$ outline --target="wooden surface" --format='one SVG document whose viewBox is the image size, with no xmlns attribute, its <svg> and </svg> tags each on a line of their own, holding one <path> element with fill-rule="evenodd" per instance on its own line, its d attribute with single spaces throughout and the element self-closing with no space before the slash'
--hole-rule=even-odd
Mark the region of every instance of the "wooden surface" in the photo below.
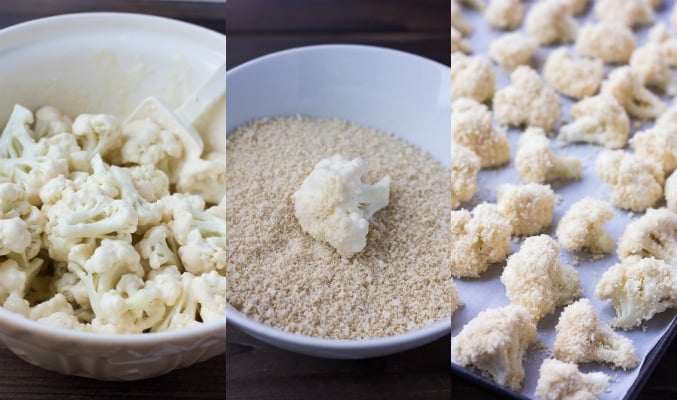
<svg viewBox="0 0 677 400">
<path fill-rule="evenodd" d="M 137 382 L 101 382 L 89 379 L 57 374 L 34 367 L 19 359 L 6 349 L 0 348 L 0 399 L 20 400 L 51 399 L 85 400 L 94 399 L 197 399 L 202 400 L 221 399 L 225 398 L 225 355 L 213 358 L 200 364 L 173 372 L 164 376 Z M 166 2 L 135 0 L 116 1 L 108 0 L 18 0 L 16 1 L 0 1 L 0 28 L 40 17 L 74 12 L 99 11 L 137 12 L 174 18 L 201 25 L 225 33 L 225 4 L 198 4 L 183 2 Z"/>
</svg>

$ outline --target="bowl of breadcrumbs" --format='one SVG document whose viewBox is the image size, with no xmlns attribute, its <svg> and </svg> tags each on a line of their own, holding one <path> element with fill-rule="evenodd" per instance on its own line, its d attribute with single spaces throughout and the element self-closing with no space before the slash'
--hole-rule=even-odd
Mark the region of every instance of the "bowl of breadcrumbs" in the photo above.
<svg viewBox="0 0 677 400">
<path fill-rule="evenodd" d="M 280 348 L 327 358 L 365 358 L 395 353 L 424 344 L 449 334 L 451 310 L 456 298 L 449 267 L 449 214 L 450 206 L 449 127 L 450 68 L 408 53 L 375 47 L 347 45 L 329 45 L 292 49 L 253 60 L 228 72 L 227 147 L 228 321 L 252 336 Z M 328 219 L 303 225 L 302 213 L 314 222 L 319 208 L 329 207 L 333 213 Z M 378 210 L 370 209 L 372 200 L 358 200 L 372 189 L 380 191 Z M 334 198 L 327 194 L 327 188 L 337 189 Z M 311 211 L 300 203 L 302 199 L 314 207 Z M 334 162 L 338 159 L 347 160 L 343 166 Z"/>
</svg>

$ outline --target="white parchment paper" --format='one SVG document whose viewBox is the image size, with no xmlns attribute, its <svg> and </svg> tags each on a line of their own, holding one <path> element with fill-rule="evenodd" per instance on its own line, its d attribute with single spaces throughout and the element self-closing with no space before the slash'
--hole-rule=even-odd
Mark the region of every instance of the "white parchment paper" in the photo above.
<svg viewBox="0 0 677 400">
<path fill-rule="evenodd" d="M 643 364 L 631 371 L 615 370 L 600 364 L 583 364 L 579 367 L 584 372 L 601 371 L 613 378 L 606 393 L 602 394 L 601 399 L 621 399 L 638 377 L 647 355 L 665 333 L 676 314 L 675 310 L 669 310 L 656 316 L 641 327 L 619 333 L 633 340 L 638 355 Z M 553 140 L 555 151 L 561 154 L 577 156 L 585 164 L 581 181 L 556 183 L 551 185 L 561 200 L 556 207 L 553 225 L 547 233 L 554 237 L 554 230 L 563 215 L 573 203 L 587 196 L 609 201 L 609 187 L 597 178 L 594 167 L 596 156 L 603 148 L 586 145 L 570 145 L 562 148 Z M 455 280 L 461 298 L 465 305 L 452 315 L 452 336 L 457 335 L 465 324 L 483 310 L 508 304 L 504 286 L 499 280 L 504 264 L 491 267 L 480 279 Z M 610 302 L 597 300 L 594 296 L 594 288 L 607 268 L 619 262 L 615 253 L 597 261 L 584 254 L 575 255 L 563 250 L 561 259 L 577 268 L 580 278 L 584 296 L 590 299 L 603 320 L 609 322 L 616 314 Z M 531 398 L 535 398 L 534 392 L 538 378 L 538 370 L 544 358 L 551 356 L 555 334 L 555 327 L 562 309 L 560 306 L 555 313 L 546 316 L 538 323 L 538 340 L 545 346 L 532 346 L 527 354 L 524 364 L 526 375 L 521 393 Z M 510 165 L 501 169 L 481 171 L 479 179 L 480 191 L 470 202 L 462 206 L 469 209 L 482 202 L 496 202 L 496 184 L 506 183 L 519 184 L 519 176 L 514 167 L 514 159 L 521 130 L 512 129 L 508 132 L 512 156 Z M 490 42 L 501 35 L 501 31 L 492 30 L 479 12 L 465 9 L 464 13 L 475 29 L 473 35 L 466 39 L 472 46 L 474 54 L 489 58 L 488 51 Z M 644 215 L 630 213 L 617 209 L 615 217 L 605 225 L 616 242 L 630 221 Z M 498 65 L 493 64 L 497 79 L 497 89 L 510 84 L 509 74 Z M 541 47 L 532 65 L 540 72 L 548 53 L 556 47 Z M 559 125 L 569 120 L 569 109 L 573 103 L 570 99 L 560 96 L 562 106 Z M 669 26 L 668 17 L 675 0 L 666 0 L 663 8 L 657 18 Z M 635 30 L 638 46 L 645 42 L 650 26 Z M 584 16 L 576 18 L 580 25 L 593 20 L 591 7 Z M 633 124 L 633 133 L 647 127 Z M 513 244 L 513 252 L 518 251 L 520 242 Z M 536 1 L 526 1 L 528 8 Z"/>
</svg>

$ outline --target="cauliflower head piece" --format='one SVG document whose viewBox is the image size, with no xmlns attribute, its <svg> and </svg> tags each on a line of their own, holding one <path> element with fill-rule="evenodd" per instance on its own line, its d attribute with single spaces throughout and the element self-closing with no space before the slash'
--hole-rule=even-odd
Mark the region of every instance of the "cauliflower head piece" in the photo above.
<svg viewBox="0 0 677 400">
<path fill-rule="evenodd" d="M 520 180 L 524 183 L 543 183 L 555 180 L 575 180 L 580 179 L 582 168 L 582 164 L 580 160 L 574 157 L 558 156 L 550 147 L 550 142 L 541 128 L 529 128 L 520 136 L 519 145 L 515 159 L 515 165 L 520 176 Z"/>
<path fill-rule="evenodd" d="M 670 209 L 673 213 L 677 213 L 677 172 L 673 172 L 670 176 L 666 181 L 665 186 L 665 195 L 668 209 Z"/>
<path fill-rule="evenodd" d="M 614 217 L 614 212 L 611 206 L 607 202 L 587 197 L 572 205 L 562 218 L 557 226 L 556 235 L 558 240 L 564 248 L 571 252 L 575 252 L 585 250 L 598 254 L 609 253 L 613 251 L 614 245 L 613 239 L 610 235 L 604 228 L 604 224 Z"/>
<path fill-rule="evenodd" d="M 522 185 L 513 185 L 507 184 L 498 186 L 497 191 L 497 203 L 499 212 L 509 219 L 513 234 L 519 236 L 527 236 L 539 234 L 551 225 L 555 206 L 555 196 L 550 186 L 533 183 Z"/>
<path fill-rule="evenodd" d="M 615 150 L 624 147 L 627 143 L 630 132 L 630 120 L 625 110 L 615 97 L 605 94 L 600 94 L 595 96 L 588 97 L 574 104 L 571 110 L 571 115 L 574 120 L 560 128 L 558 139 L 564 142 L 584 142 L 604 146 Z"/>
<path fill-rule="evenodd" d="M 468 98 L 473 99 L 480 103 L 490 100 L 494 94 L 495 84 L 495 75 L 490 63 L 487 59 L 477 56 L 467 56 L 459 52 L 451 54 L 451 64 L 452 100 L 463 98 Z"/>
<path fill-rule="evenodd" d="M 490 26 L 496 29 L 511 30 L 520 26 L 524 15 L 524 5 L 522 0 L 492 0 L 484 10 L 484 14 Z"/>
<path fill-rule="evenodd" d="M 635 72 L 628 65 L 614 70 L 610 73 L 607 79 L 602 84 L 601 92 L 608 94 L 616 98 L 630 116 L 643 120 L 655 119 L 661 115 L 667 109 L 667 105 L 656 95 L 643 86 L 642 82 Z"/>
<path fill-rule="evenodd" d="M 491 42 L 489 51 L 490 57 L 504 68 L 510 71 L 521 65 L 525 65 L 529 64 L 530 59 L 535 55 L 539 47 L 539 42 L 532 37 L 520 32 L 510 32 L 502 35 Z"/>
<path fill-rule="evenodd" d="M 623 209 L 627 209 L 637 212 L 641 212 L 652 206 L 663 197 L 663 181 L 664 177 L 662 169 L 659 165 L 650 161 L 620 150 L 604 150 L 598 155 L 595 166 L 598 178 L 611 186 L 611 202 L 616 206 Z"/>
<path fill-rule="evenodd" d="M 645 215 L 627 225 L 624 232 L 619 239 L 617 253 L 620 259 L 625 259 L 633 256 L 652 257 L 663 261 L 677 268 L 677 213 L 671 211 L 665 208 L 659 209 L 651 209 L 647 210 Z"/>
<path fill-rule="evenodd" d="M 599 59 L 575 58 L 570 50 L 564 47 L 560 47 L 549 54 L 543 68 L 543 77 L 547 84 L 564 95 L 576 99 L 580 99 L 594 95 L 598 90 L 604 77 L 603 61 Z"/>
<path fill-rule="evenodd" d="M 652 161 L 661 166 L 664 173 L 670 173 L 677 168 L 677 123 L 671 122 L 657 122 L 652 128 L 636 133 L 630 141 L 631 146 L 635 149 L 635 154 L 643 159 Z"/>
<path fill-rule="evenodd" d="M 655 14 L 649 0 L 599 0 L 595 2 L 594 14 L 598 21 L 614 21 L 625 25 L 631 27 L 650 24 L 654 22 L 655 18 Z"/>
<path fill-rule="evenodd" d="M 535 393 L 538 398 L 545 400 L 565 400 L 569 399 L 586 400 L 595 400 L 602 394 L 607 387 L 610 379 L 609 376 L 601 372 L 581 373 L 576 363 L 567 363 L 556 359 L 548 358 L 543 361 L 539 370 L 539 378 L 537 384 Z"/>
<path fill-rule="evenodd" d="M 452 103 L 451 122 L 451 137 L 453 145 L 466 147 L 474 152 L 480 159 L 481 168 L 495 167 L 506 164 L 510 158 L 510 151 L 508 139 L 504 130 L 494 126 L 492 115 L 486 106 L 474 100 L 465 98 L 457 100 Z"/>
<path fill-rule="evenodd" d="M 636 42 L 632 30 L 620 22 L 603 21 L 593 24 L 585 25 L 579 32 L 575 45 L 575 49 L 578 54 L 584 56 L 602 59 L 605 63 L 618 64 L 622 64 L 628 62 L 636 46 Z"/>
<path fill-rule="evenodd" d="M 541 44 L 546 45 L 571 42 L 576 38 L 578 27 L 572 15 L 572 11 L 566 3 L 558 1 L 540 1 L 533 5 L 527 15 L 525 23 L 527 32 L 538 40 Z"/>
<path fill-rule="evenodd" d="M 469 201 L 478 191 L 479 189 L 477 182 L 477 176 L 480 169 L 480 159 L 474 152 L 462 146 L 452 146 L 451 153 L 451 206 L 452 210 L 457 208 L 461 202 Z"/>
</svg>

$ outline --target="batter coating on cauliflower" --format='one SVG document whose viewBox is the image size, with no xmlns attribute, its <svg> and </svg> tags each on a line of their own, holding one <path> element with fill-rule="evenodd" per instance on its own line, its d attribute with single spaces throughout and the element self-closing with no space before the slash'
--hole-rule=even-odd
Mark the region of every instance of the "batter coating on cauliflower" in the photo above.
<svg viewBox="0 0 677 400">
<path fill-rule="evenodd" d="M 493 263 L 504 261 L 511 249 L 510 245 L 511 229 L 509 221 L 498 212 L 496 205 L 484 203 L 475 207 L 471 215 L 467 210 L 451 211 L 451 270 L 454 277 L 477 278 Z"/>
<path fill-rule="evenodd" d="M 480 158 L 481 168 L 497 167 L 507 163 L 510 158 L 510 152 L 509 143 L 505 131 L 493 125 L 492 114 L 485 105 L 471 99 L 460 99 L 452 103 L 451 122 L 451 135 L 452 143 L 456 146 L 463 146 L 473 151 Z"/>
<path fill-rule="evenodd" d="M 521 388 L 525 373 L 522 363 L 527 348 L 536 341 L 537 333 L 535 324 L 531 321 L 528 312 L 523 308 L 512 304 L 504 307 L 485 310 L 481 312 L 472 320 L 465 325 L 459 334 L 451 339 L 451 361 L 466 368 L 476 369 L 485 376 L 504 386 L 517 390 Z"/>
<path fill-rule="evenodd" d="M 660 98 L 644 87 L 641 81 L 635 72 L 630 67 L 626 66 L 614 70 L 602 84 L 602 93 L 609 94 L 616 98 L 625 109 L 630 116 L 643 120 L 655 119 L 661 115 L 668 107 Z"/>
<path fill-rule="evenodd" d="M 594 95 L 598 90 L 604 77 L 603 62 L 598 59 L 575 58 L 569 50 L 564 47 L 560 47 L 549 54 L 543 69 L 543 78 L 549 85 L 559 92 L 569 97 L 579 99 Z"/>
<path fill-rule="evenodd" d="M 545 359 L 541 365 L 539 372 L 539 378 L 536 389 L 535 394 L 538 398 L 545 400 L 595 400 L 607 388 L 609 381 L 609 376 L 601 372 L 582 373 L 574 363 L 567 363 L 554 359 Z"/>
<path fill-rule="evenodd" d="M 554 344 L 554 352 L 557 359 L 567 362 L 581 363 L 590 362 L 601 362 L 610 364 L 615 368 L 632 369 L 638 366 L 640 361 L 637 357 L 631 340 L 622 336 L 615 332 L 605 323 L 601 320 L 588 299 L 584 298 L 566 307 L 562 312 L 556 328 L 557 333 Z"/>
<path fill-rule="evenodd" d="M 586 250 L 597 254 L 612 253 L 614 246 L 614 242 L 612 237 L 604 230 L 604 224 L 614 216 L 614 212 L 611 206 L 607 202 L 587 197 L 572 205 L 559 222 L 556 232 L 557 239 L 564 248 L 572 252 L 576 252 Z"/>
<path fill-rule="evenodd" d="M 677 172 L 673 172 L 670 176 L 666 181 L 665 186 L 665 195 L 668 209 L 670 209 L 673 213 L 677 213 Z"/>
<path fill-rule="evenodd" d="M 492 0 L 484 12 L 484 14 L 490 26 L 496 29 L 509 30 L 515 29 L 521 25 L 524 13 L 524 5 L 521 0 Z"/>
<path fill-rule="evenodd" d="M 451 55 L 451 86 L 452 100 L 463 98 L 470 98 L 482 103 L 491 99 L 494 94 L 495 84 L 495 77 L 494 72 L 489 61 L 482 57 L 476 56 L 467 56 L 461 53 L 456 52 Z"/>
<path fill-rule="evenodd" d="M 540 1 L 533 5 L 526 17 L 526 26 L 527 32 L 538 40 L 541 44 L 546 45 L 557 43 L 565 43 L 575 41 L 578 26 L 572 16 L 572 11 L 566 3 L 554 0 L 547 1 Z"/>
<path fill-rule="evenodd" d="M 620 259 L 624 259 L 632 256 L 651 257 L 662 260 L 676 267 L 677 267 L 677 213 L 671 211 L 665 208 L 659 209 L 649 209 L 644 216 L 628 224 L 625 230 L 619 239 L 617 253 Z"/>
<path fill-rule="evenodd" d="M 574 104 L 571 110 L 571 115 L 574 120 L 560 128 L 558 139 L 565 142 L 585 142 L 604 146 L 609 148 L 616 149 L 624 147 L 627 143 L 630 132 L 630 120 L 624 108 L 613 96 L 606 94 L 600 94 L 596 96 L 586 98 Z"/>
<path fill-rule="evenodd" d="M 451 153 L 451 206 L 452 210 L 458 207 L 461 202 L 465 202 L 471 199 L 479 189 L 477 182 L 477 176 L 480 169 L 480 160 L 474 152 L 462 146 L 452 146 Z"/>
<path fill-rule="evenodd" d="M 552 131 L 554 125 L 559 117 L 559 99 L 556 93 L 546 85 L 537 72 L 527 66 L 520 66 L 511 73 L 511 85 L 499 90 L 494 97 L 494 112 L 497 120 L 508 125 L 517 126 L 523 125 L 541 127 L 547 132 Z"/>
<path fill-rule="evenodd" d="M 538 234 L 550 226 L 552 222 L 555 203 L 555 196 L 550 186 L 532 183 L 530 184 L 516 186 L 507 184 L 498 186 L 497 191 L 497 204 L 500 213 L 508 218 L 512 227 L 512 231 L 514 235 L 523 236 L 528 236 Z"/>
<path fill-rule="evenodd" d="M 677 91 L 677 83 L 672 76 L 667 58 L 664 55 L 662 48 L 659 44 L 650 42 L 634 50 L 629 62 L 631 67 L 643 85 L 653 87 L 669 95 L 674 95 Z"/>
<path fill-rule="evenodd" d="M 538 41 L 532 37 L 519 32 L 512 32 L 504 34 L 493 41 L 490 46 L 489 52 L 492 59 L 506 69 L 510 71 L 521 65 L 527 65 L 532 57 L 537 51 L 539 47 Z"/>
<path fill-rule="evenodd" d="M 597 0 L 594 9 L 594 16 L 600 21 L 616 21 L 630 27 L 645 25 L 653 23 L 655 19 L 655 15 L 650 3 L 646 0 Z"/>
<path fill-rule="evenodd" d="M 520 180 L 524 183 L 543 183 L 555 180 L 576 180 L 580 178 L 582 168 L 582 164 L 580 160 L 574 157 L 557 156 L 550 147 L 550 142 L 541 128 L 529 128 L 520 136 L 519 145 L 515 159 L 516 168 L 520 176 Z"/>
<path fill-rule="evenodd" d="M 385 176 L 372 185 L 362 183 L 361 178 L 368 169 L 367 163 L 361 158 L 351 160 L 341 155 L 335 155 L 318 162 L 314 169 L 293 196 L 296 217 L 303 230 L 317 240 L 329 243 L 342 256 L 349 258 L 364 249 L 369 226 L 368 220 L 373 214 L 387 205 L 389 201 L 390 176 Z"/>
<path fill-rule="evenodd" d="M 636 46 L 635 38 L 631 29 L 621 23 L 615 22 L 600 22 L 598 23 L 585 25 L 580 31 L 576 40 L 575 49 L 577 53 L 583 56 L 594 57 L 602 59 L 606 63 L 612 63 L 616 64 L 627 63 L 631 56 Z"/>
<path fill-rule="evenodd" d="M 636 133 L 630 141 L 631 145 L 635 150 L 635 154 L 643 159 L 649 160 L 661 166 L 664 173 L 669 173 L 677 168 L 677 123 L 668 122 L 656 123 L 652 128 Z"/>
<path fill-rule="evenodd" d="M 528 237 L 523 243 L 519 251 L 508 258 L 507 264 L 500 278 L 506 289 L 506 293 L 512 304 L 524 307 L 529 313 L 535 324 L 545 315 L 553 312 L 556 307 L 569 304 L 581 294 L 579 275 L 574 268 L 560 261 L 560 247 L 553 239 L 546 235 Z"/>
<path fill-rule="evenodd" d="M 664 176 L 661 166 L 621 150 L 604 150 L 598 156 L 596 163 L 596 172 L 600 179 L 611 186 L 611 202 L 617 207 L 637 212 L 641 212 L 652 206 L 663 197 L 663 184 Z"/>
</svg>

